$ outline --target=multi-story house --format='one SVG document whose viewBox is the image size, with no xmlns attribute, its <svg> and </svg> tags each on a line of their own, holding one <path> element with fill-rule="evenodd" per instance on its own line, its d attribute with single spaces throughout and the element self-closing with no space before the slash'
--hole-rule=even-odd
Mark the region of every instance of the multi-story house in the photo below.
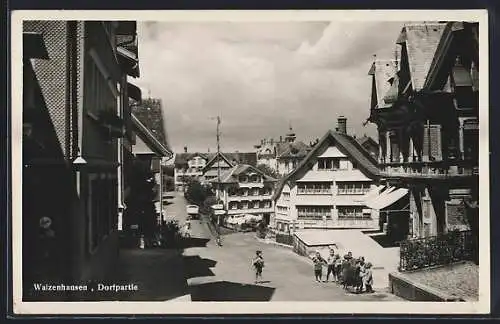
<svg viewBox="0 0 500 324">
<path fill-rule="evenodd" d="M 248 164 L 254 166 L 257 164 L 257 155 L 255 152 L 251 152 L 215 153 L 187 153 L 187 148 L 186 146 L 183 154 L 176 154 L 174 165 L 174 177 L 176 190 L 184 190 L 188 178 L 189 179 L 196 179 L 203 183 L 208 183 L 213 179 L 217 178 L 219 174 L 218 165 L 220 165 L 221 173 L 226 170 L 239 164 Z"/>
<path fill-rule="evenodd" d="M 209 159 L 206 165 L 202 170 L 202 175 L 201 179 L 203 183 L 208 183 L 212 180 L 218 178 L 222 173 L 239 164 L 246 164 L 256 166 L 257 159 L 256 157 L 256 153 L 252 152 L 244 152 L 246 153 L 238 152 L 233 153 L 217 153 L 213 154 L 209 153 L 207 155 Z"/>
<path fill-rule="evenodd" d="M 478 23 L 451 22 L 445 23 L 406 24 L 397 40 L 400 58 L 389 62 L 375 61 L 370 71 L 373 80 L 372 97 L 369 120 L 378 126 L 382 175 L 390 185 L 409 190 L 409 237 L 425 237 L 443 234 L 452 229 L 463 229 L 471 226 L 467 211 L 468 201 L 478 201 L 479 126 L 478 79 L 479 56 L 478 51 Z"/>
<path fill-rule="evenodd" d="M 116 259 L 118 248 L 119 181 L 118 167 L 125 143 L 117 140 L 126 137 L 128 106 L 128 96 L 134 96 L 135 87 L 126 82 L 126 75 L 138 75 L 138 62 L 136 53 L 124 52 L 119 36 L 136 39 L 135 22 L 73 21 L 25 21 L 22 28 L 25 35 L 23 103 L 23 209 L 23 275 L 25 286 L 23 298 L 28 301 L 38 297 L 32 295 L 33 281 L 69 282 L 76 283 L 91 279 L 98 280 L 103 278 Z M 74 297 L 71 292 L 62 296 L 53 293 L 52 298 L 69 299 Z M 37 298 L 50 298 L 45 295 Z"/>
<path fill-rule="evenodd" d="M 279 140 L 269 139 L 263 139 L 259 145 L 255 145 L 257 156 L 257 165 L 262 164 L 266 165 L 281 175 L 285 175 L 292 171 L 308 153 L 311 149 L 310 146 L 300 141 L 296 141 L 296 135 L 293 131 L 292 127 L 290 127 L 289 132 L 284 137 L 280 136 Z"/>
<path fill-rule="evenodd" d="M 210 158 L 206 154 L 200 153 L 188 153 L 187 147 L 184 147 L 184 153 L 178 153 L 175 155 L 174 166 L 174 182 L 176 190 L 180 191 L 184 191 L 187 183 L 189 179 L 199 179 L 203 174 L 203 169 L 206 165 Z"/>
<path fill-rule="evenodd" d="M 216 177 L 212 182 L 223 205 L 226 211 L 227 217 L 250 214 L 262 218 L 266 224 L 269 224 L 273 210 L 272 205 L 272 197 L 275 183 L 277 180 L 265 174 L 254 166 L 243 164 L 239 164 L 224 172 L 220 178 L 220 182 Z"/>
<path fill-rule="evenodd" d="M 280 181 L 273 196 L 275 213 L 270 225 L 280 232 L 291 232 L 301 229 L 350 228 L 379 229 L 378 216 L 371 213 L 371 209 L 365 206 L 364 201 L 365 196 L 376 187 L 371 180 L 378 177 L 377 161 L 353 138 L 346 133 L 345 122 L 344 118 L 340 118 L 337 131 L 328 131 L 319 141 L 297 167 Z"/>
</svg>

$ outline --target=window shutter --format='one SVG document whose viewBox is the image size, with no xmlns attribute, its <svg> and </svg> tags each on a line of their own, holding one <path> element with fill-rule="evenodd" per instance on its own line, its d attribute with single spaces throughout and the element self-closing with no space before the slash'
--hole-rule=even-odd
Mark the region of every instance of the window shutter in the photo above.
<svg viewBox="0 0 500 324">
<path fill-rule="evenodd" d="M 438 161 L 442 160 L 442 148 L 441 129 L 441 125 L 424 125 L 423 144 L 423 161 L 431 161 L 431 156 L 433 161 Z"/>
</svg>

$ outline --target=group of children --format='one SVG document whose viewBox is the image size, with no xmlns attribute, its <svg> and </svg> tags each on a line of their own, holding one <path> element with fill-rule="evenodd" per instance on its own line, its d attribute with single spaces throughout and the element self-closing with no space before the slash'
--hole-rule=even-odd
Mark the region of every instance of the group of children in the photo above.
<svg viewBox="0 0 500 324">
<path fill-rule="evenodd" d="M 366 292 L 370 293 L 374 292 L 372 288 L 373 286 L 373 281 L 372 264 L 369 262 L 365 262 L 364 257 L 361 257 L 357 259 L 352 257 L 352 252 L 348 252 L 342 259 L 339 254 L 335 254 L 334 250 L 330 249 L 329 257 L 325 260 L 318 251 L 313 258 L 315 278 L 317 282 L 322 282 L 323 272 L 323 267 L 327 266 L 326 282 L 328 282 L 331 273 L 334 282 L 341 283 L 346 290 L 350 287 L 354 287 L 357 293 L 362 293 L 364 287 Z"/>
</svg>

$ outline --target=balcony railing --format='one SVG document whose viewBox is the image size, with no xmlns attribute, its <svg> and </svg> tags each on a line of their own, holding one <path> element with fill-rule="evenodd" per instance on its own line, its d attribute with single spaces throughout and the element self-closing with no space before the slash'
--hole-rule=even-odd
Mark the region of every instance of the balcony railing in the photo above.
<svg viewBox="0 0 500 324">
<path fill-rule="evenodd" d="M 246 201 L 265 200 L 271 200 L 272 195 L 248 195 L 246 196 L 243 195 L 239 196 L 228 196 L 227 200 L 230 201 L 242 201 L 246 200 Z"/>
<path fill-rule="evenodd" d="M 450 264 L 457 261 L 474 260 L 476 256 L 477 250 L 475 242 L 471 231 L 454 231 L 442 235 L 404 241 L 400 245 L 400 262 L 399 271 L 404 272 L 436 266 Z"/>
<path fill-rule="evenodd" d="M 424 162 L 412 162 L 390 163 L 380 164 L 383 176 L 392 177 L 425 178 L 446 179 L 456 177 L 465 177 L 479 174 L 477 163 L 477 161 L 465 161 L 462 160 L 458 161 L 446 161 Z"/>
<path fill-rule="evenodd" d="M 244 214 L 246 213 L 250 214 L 259 213 L 272 213 L 273 211 L 271 207 L 267 208 L 239 208 L 235 209 L 229 208 L 227 212 L 228 215 L 240 214 Z"/>
</svg>

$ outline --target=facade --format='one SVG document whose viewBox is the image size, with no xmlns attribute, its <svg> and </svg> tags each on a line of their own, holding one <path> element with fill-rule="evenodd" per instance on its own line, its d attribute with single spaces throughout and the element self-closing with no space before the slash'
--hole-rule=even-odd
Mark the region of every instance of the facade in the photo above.
<svg viewBox="0 0 500 324">
<path fill-rule="evenodd" d="M 222 201 L 225 210 L 228 217 L 239 215 L 254 215 L 263 219 L 268 225 L 270 221 L 271 215 L 273 211 L 271 198 L 273 194 L 274 186 L 277 180 L 263 173 L 255 167 L 247 164 L 239 164 L 226 171 L 221 175 L 220 182 L 216 179 L 212 180 L 212 183 L 216 189 L 217 195 Z"/>
<path fill-rule="evenodd" d="M 221 153 L 216 153 L 210 160 L 202 170 L 202 183 L 208 183 L 222 175 L 222 174 L 230 169 L 236 165 L 235 160 L 231 161 L 225 154 Z"/>
<path fill-rule="evenodd" d="M 134 22 L 68 21 L 24 21 L 23 28 L 25 47 L 24 55 L 23 118 L 24 135 L 23 140 L 23 281 L 26 285 L 23 296 L 24 300 L 33 300 L 31 289 L 33 281 L 80 282 L 92 279 L 96 280 L 103 279 L 118 254 L 118 223 L 120 208 L 122 176 L 118 168 L 127 136 L 128 89 L 133 96 L 135 87 L 126 82 L 126 75 L 138 75 L 138 64 L 137 57 L 124 56 L 121 52 L 120 35 L 136 41 L 136 26 Z M 75 298 L 74 292 L 52 297 L 64 300 Z M 130 68 L 130 60 L 135 68 Z"/>
<path fill-rule="evenodd" d="M 290 126 L 289 132 L 284 137 L 280 136 L 279 140 L 269 139 L 262 139 L 260 145 L 255 145 L 257 157 L 257 165 L 263 164 L 266 165 L 281 175 L 285 175 L 292 171 L 308 153 L 311 149 L 311 146 L 296 140 L 296 135 Z"/>
<path fill-rule="evenodd" d="M 157 138 L 153 132 L 148 128 L 133 114 L 132 119 L 134 127 L 137 137 L 132 149 L 136 163 L 141 163 L 144 167 L 148 169 L 153 173 L 154 181 L 156 185 L 155 190 L 155 195 L 152 200 L 154 204 L 157 217 L 157 224 L 160 224 L 165 218 L 163 211 L 163 194 L 163 179 L 161 166 L 172 157 L 172 153 L 168 147 Z M 129 225 L 133 224 L 130 222 L 125 222 Z"/>
<path fill-rule="evenodd" d="M 301 229 L 352 228 L 375 229 L 379 227 L 378 218 L 364 203 L 365 196 L 375 187 L 373 180 L 378 178 L 377 162 L 355 139 L 345 133 L 344 118 L 339 118 L 340 127 L 337 132 L 328 131 L 296 168 L 281 180 L 273 196 L 274 206 L 274 217 L 271 222 L 271 226 L 279 232 L 289 233 Z"/>
<path fill-rule="evenodd" d="M 175 155 L 174 166 L 174 182 L 176 190 L 180 191 L 184 191 L 188 179 L 199 179 L 203 174 L 202 170 L 206 165 L 209 159 L 206 154 L 198 153 L 187 153 L 187 148 L 186 146 L 183 153 L 179 153 Z"/>
<path fill-rule="evenodd" d="M 404 188 L 409 191 L 409 237 L 427 237 L 442 234 L 454 229 L 466 229 L 472 226 L 467 209 L 471 202 L 478 202 L 478 162 L 479 158 L 478 99 L 478 68 L 479 64 L 478 45 L 478 23 L 449 22 L 445 23 L 406 24 L 397 40 L 400 56 L 397 60 L 387 61 L 375 60 L 369 72 L 373 79 L 372 96 L 369 121 L 376 124 L 379 132 L 380 153 L 379 158 L 383 176 L 390 185 L 399 188 Z"/>
</svg>

